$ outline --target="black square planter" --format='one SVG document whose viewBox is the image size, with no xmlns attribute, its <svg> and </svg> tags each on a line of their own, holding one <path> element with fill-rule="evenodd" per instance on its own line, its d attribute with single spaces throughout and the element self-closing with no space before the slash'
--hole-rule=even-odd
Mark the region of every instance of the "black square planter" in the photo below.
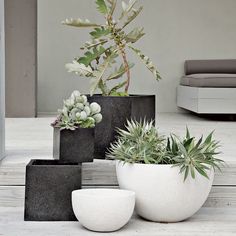
<svg viewBox="0 0 236 236">
<path fill-rule="evenodd" d="M 100 159 L 104 159 L 108 147 L 110 147 L 110 143 L 116 141 L 117 132 L 117 128 L 125 129 L 125 125 L 127 121 L 133 119 L 138 121 L 143 120 L 149 121 L 154 120 L 155 122 L 155 95 L 132 95 L 123 97 L 115 96 L 108 96 L 94 95 L 88 98 L 89 102 L 97 102 L 101 107 L 101 111 L 103 118 L 101 122 L 95 126 L 95 152 L 94 157 Z"/>
<path fill-rule="evenodd" d="M 24 219 L 27 221 L 75 221 L 76 219 L 72 210 L 71 195 L 72 191 L 81 188 L 81 164 L 73 164 L 61 163 L 57 160 L 31 160 L 26 167 L 25 202 L 25 210 Z"/>
<path fill-rule="evenodd" d="M 72 131 L 73 130 L 66 130 L 68 129 L 61 130 L 58 128 L 54 128 L 53 147 L 53 155 L 54 159 L 59 159 L 60 161 L 67 162 L 81 163 L 84 162 L 92 162 L 94 157 L 94 128 L 78 128 Z"/>
</svg>

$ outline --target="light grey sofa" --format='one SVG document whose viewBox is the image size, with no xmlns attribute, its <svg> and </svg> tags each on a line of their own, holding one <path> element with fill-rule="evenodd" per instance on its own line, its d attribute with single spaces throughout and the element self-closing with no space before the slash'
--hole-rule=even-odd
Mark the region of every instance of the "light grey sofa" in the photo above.
<svg viewBox="0 0 236 236">
<path fill-rule="evenodd" d="M 236 114 L 236 59 L 230 60 L 190 60 L 185 62 L 185 76 L 182 77 L 179 85 L 177 91 L 177 105 L 182 108 L 201 114 Z"/>
</svg>

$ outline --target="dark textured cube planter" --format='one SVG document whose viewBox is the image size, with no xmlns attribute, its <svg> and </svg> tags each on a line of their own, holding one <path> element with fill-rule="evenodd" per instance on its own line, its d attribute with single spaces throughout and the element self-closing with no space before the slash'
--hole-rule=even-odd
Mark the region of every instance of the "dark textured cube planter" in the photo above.
<svg viewBox="0 0 236 236">
<path fill-rule="evenodd" d="M 101 106 L 102 110 L 103 119 L 101 123 L 97 124 L 95 128 L 95 158 L 104 159 L 105 157 L 105 153 L 110 145 L 110 143 L 114 141 L 117 134 L 116 128 L 124 129 L 124 125 L 126 124 L 126 120 L 134 119 L 138 121 L 143 120 L 144 118 L 148 121 L 155 120 L 155 95 L 132 95 L 125 97 L 106 96 L 96 95 L 91 96 L 93 97 L 88 97 L 89 102 L 97 102 Z"/>
<path fill-rule="evenodd" d="M 53 147 L 53 155 L 54 159 L 59 159 L 60 161 L 67 162 L 73 162 L 77 163 L 88 162 L 92 162 L 94 157 L 94 129 L 92 128 L 78 128 L 75 130 L 61 130 L 58 128 L 54 128 Z"/>
<path fill-rule="evenodd" d="M 61 163 L 57 160 L 31 160 L 29 164 L 26 167 L 26 176 L 25 199 L 25 210 L 24 219 L 27 221 L 75 221 L 76 219 L 72 210 L 71 195 L 72 191 L 81 188 L 81 164 L 71 164 Z"/>
</svg>

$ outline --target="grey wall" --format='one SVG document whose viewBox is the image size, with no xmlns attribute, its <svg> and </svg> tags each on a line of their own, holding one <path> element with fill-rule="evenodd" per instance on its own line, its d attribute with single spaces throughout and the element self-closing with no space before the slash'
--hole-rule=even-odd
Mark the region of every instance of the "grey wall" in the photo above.
<svg viewBox="0 0 236 236">
<path fill-rule="evenodd" d="M 5 26 L 6 48 L 6 117 L 33 117 L 36 113 L 36 81 L 37 83 L 36 74 L 36 55 L 37 43 L 36 39 L 37 25 L 37 0 L 5 0 Z"/>
<path fill-rule="evenodd" d="M 4 46 L 5 48 L 4 41 L 4 0 L 0 0 L 0 160 L 4 157 L 5 153 L 5 107 L 5 53 Z"/>
<path fill-rule="evenodd" d="M 236 0 L 147 0 L 149 1 L 140 0 L 141 4 L 145 6 L 142 14 L 136 22 L 136 25 L 145 27 L 146 36 L 140 41 L 139 45 L 143 52 L 150 56 L 159 69 L 164 80 L 158 84 L 144 67 L 138 62 L 132 72 L 131 93 L 144 93 L 157 94 L 157 105 L 158 111 L 165 112 L 174 112 L 178 111 L 176 104 L 176 87 L 183 72 L 183 64 L 185 59 L 195 59 L 236 58 Z M 63 65 L 79 54 L 79 47 L 88 37 L 87 30 L 80 30 L 63 26 L 59 23 L 64 19 L 68 17 L 76 17 L 87 18 L 98 21 L 103 19 L 96 10 L 95 0 L 39 0 L 38 5 L 38 111 L 42 113 L 54 112 L 61 106 L 62 100 L 74 89 L 78 89 L 82 92 L 88 92 L 88 81 L 66 72 Z M 132 55 L 130 60 L 134 59 Z"/>
</svg>

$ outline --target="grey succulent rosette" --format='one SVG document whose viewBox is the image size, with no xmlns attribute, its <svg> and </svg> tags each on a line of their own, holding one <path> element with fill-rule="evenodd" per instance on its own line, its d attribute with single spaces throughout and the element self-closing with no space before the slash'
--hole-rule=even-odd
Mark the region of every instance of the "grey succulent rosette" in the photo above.
<svg viewBox="0 0 236 236">
<path fill-rule="evenodd" d="M 91 128 L 95 127 L 96 124 L 102 121 L 101 107 L 98 103 L 94 102 L 90 104 L 87 99 L 87 96 L 83 95 L 81 95 L 79 91 L 75 90 L 71 95 L 69 99 L 64 100 L 64 103 L 63 108 L 58 110 L 59 115 L 58 116 L 56 120 L 51 124 L 53 127 L 57 127 L 61 129 L 61 130 L 65 129 L 74 130 L 79 127 L 84 128 Z"/>
</svg>

